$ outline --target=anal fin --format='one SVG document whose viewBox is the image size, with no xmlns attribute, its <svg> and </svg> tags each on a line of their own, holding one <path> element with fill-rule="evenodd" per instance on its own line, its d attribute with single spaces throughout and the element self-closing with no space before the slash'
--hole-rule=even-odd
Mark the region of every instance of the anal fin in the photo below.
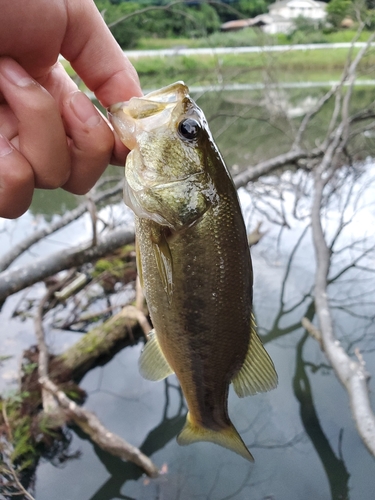
<svg viewBox="0 0 375 500">
<path fill-rule="evenodd" d="M 273 362 L 264 347 L 261 340 L 257 334 L 255 328 L 255 322 L 253 317 L 252 321 L 249 345 L 245 360 L 240 370 L 232 381 L 235 392 L 239 397 L 243 397 L 256 394 L 262 392 L 266 392 L 276 388 L 278 381 L 278 377 Z"/>
<path fill-rule="evenodd" d="M 159 344 L 155 330 L 152 330 L 148 335 L 148 340 L 141 353 L 139 360 L 139 371 L 144 378 L 148 380 L 157 381 L 162 380 L 174 373 L 173 369 L 170 366 L 163 353 Z"/>
</svg>

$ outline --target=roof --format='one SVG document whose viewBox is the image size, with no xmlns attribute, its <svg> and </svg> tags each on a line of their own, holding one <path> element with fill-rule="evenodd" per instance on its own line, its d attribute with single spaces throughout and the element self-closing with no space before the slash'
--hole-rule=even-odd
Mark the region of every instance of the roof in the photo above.
<svg viewBox="0 0 375 500">
<path fill-rule="evenodd" d="M 290 3 L 296 1 L 294 0 L 279 0 L 274 3 L 269 5 L 268 8 L 270 10 L 281 7 L 286 6 Z M 326 5 L 325 3 L 321 1 L 309 0 L 299 0 L 305 2 L 315 7 L 324 9 Z"/>
<path fill-rule="evenodd" d="M 252 25 L 254 20 L 250 19 L 240 19 L 238 20 L 233 20 L 222 24 L 221 27 L 222 30 L 239 29 L 241 29 Z"/>
</svg>

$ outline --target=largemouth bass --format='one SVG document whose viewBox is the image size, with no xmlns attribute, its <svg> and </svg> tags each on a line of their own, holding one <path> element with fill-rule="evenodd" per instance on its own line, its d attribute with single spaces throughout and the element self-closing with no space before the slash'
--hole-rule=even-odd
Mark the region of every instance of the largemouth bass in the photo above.
<svg viewBox="0 0 375 500">
<path fill-rule="evenodd" d="M 160 380 L 175 372 L 179 381 L 189 409 L 185 425 L 177 439 L 179 444 L 184 445 L 197 441 L 209 441 L 230 449 L 253 462 L 253 458 L 229 418 L 227 401 L 230 382 L 239 398 L 272 389 L 278 384 L 276 371 L 255 330 L 252 312 L 252 267 L 246 231 L 235 186 L 211 135 L 203 112 L 189 96 L 187 88 L 181 81 L 140 98 L 132 98 L 129 102 L 116 104 L 109 108 L 110 119 L 121 140 L 131 151 L 126 160 L 124 200 L 135 214 L 138 271 L 154 327 L 142 352 L 139 363 L 141 374 L 148 380 Z"/>
</svg>

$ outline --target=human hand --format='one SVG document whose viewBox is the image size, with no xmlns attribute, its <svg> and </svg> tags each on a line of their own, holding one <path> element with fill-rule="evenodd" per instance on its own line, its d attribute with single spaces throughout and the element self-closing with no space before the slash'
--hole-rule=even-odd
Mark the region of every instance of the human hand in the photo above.
<svg viewBox="0 0 375 500">
<path fill-rule="evenodd" d="M 30 205 L 35 188 L 51 189 L 61 187 L 75 194 L 83 194 L 91 188 L 109 163 L 124 165 L 127 150 L 114 136 L 105 119 L 77 87 L 57 61 L 60 53 L 66 58 L 88 87 L 105 107 L 116 102 L 128 100 L 135 95 L 142 95 L 137 74 L 110 33 L 92 0 L 35 0 L 26 3 L 22 0 L 0 0 L 0 217 L 15 218 L 25 212 Z"/>
</svg>

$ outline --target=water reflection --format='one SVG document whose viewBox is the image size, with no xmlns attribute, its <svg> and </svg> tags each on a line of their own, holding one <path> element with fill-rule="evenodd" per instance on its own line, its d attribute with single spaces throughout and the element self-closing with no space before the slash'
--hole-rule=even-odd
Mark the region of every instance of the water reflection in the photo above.
<svg viewBox="0 0 375 500">
<path fill-rule="evenodd" d="M 172 383 L 167 379 L 163 382 L 165 387 L 164 394 L 164 408 L 161 422 L 152 430 L 148 434 L 140 447 L 141 451 L 147 455 L 151 456 L 163 447 L 179 433 L 185 422 L 187 411 L 180 386 Z M 133 480 L 137 480 L 144 475 L 140 469 L 132 463 L 126 462 L 104 451 L 94 444 L 93 446 L 95 454 L 111 476 L 97 491 L 89 500 L 110 500 L 114 498 L 129 499 L 132 497 L 122 495 L 121 490 L 127 481 Z M 177 411 L 172 416 L 168 416 L 171 412 L 171 394 L 172 390 L 175 394 L 173 400 L 177 397 L 179 401 Z M 82 439 L 87 440 L 87 436 L 78 429 L 75 430 Z"/>
<path fill-rule="evenodd" d="M 312 367 L 310 363 L 306 362 L 303 357 L 303 351 L 309 334 L 306 332 L 298 343 L 296 350 L 296 368 L 293 380 L 294 393 L 300 405 L 300 415 L 302 423 L 320 459 L 326 473 L 330 488 L 332 500 L 345 500 L 349 499 L 349 481 L 350 475 L 346 468 L 342 455 L 341 445 L 342 429 L 340 433 L 340 439 L 338 444 L 339 450 L 338 457 L 332 448 L 329 440 L 324 432 L 314 405 L 312 390 L 305 367 L 314 368 L 315 372 L 320 368 L 316 366 Z"/>
</svg>

